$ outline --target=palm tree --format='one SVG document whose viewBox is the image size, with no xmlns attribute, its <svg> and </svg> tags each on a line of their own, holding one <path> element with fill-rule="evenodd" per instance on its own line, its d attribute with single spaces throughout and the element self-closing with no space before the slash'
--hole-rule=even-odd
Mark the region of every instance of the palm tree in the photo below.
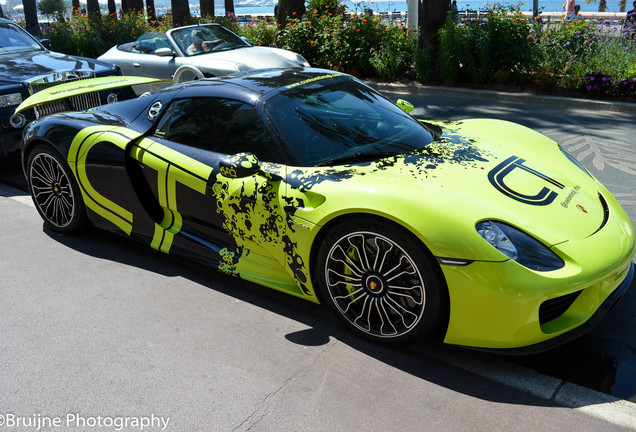
<svg viewBox="0 0 636 432">
<path fill-rule="evenodd" d="M 213 17 L 215 16 L 215 12 L 214 10 L 215 6 L 214 4 L 214 0 L 200 0 L 200 7 L 201 17 L 209 16 Z"/>
<path fill-rule="evenodd" d="M 41 31 L 39 24 L 37 15 L 37 11 L 36 0 L 22 0 L 23 7 L 26 24 L 27 31 L 34 35 L 40 35 Z"/>
<path fill-rule="evenodd" d="M 299 18 L 306 13 L 305 3 L 304 0 L 279 0 L 277 6 L 275 10 L 276 19 L 278 28 L 283 28 L 286 24 L 288 18 L 294 16 Z"/>
<path fill-rule="evenodd" d="M 430 61 L 436 65 L 439 48 L 439 29 L 443 26 L 450 8 L 450 0 L 419 0 L 418 17 L 419 38 L 418 43 L 419 48 L 427 50 L 432 53 L 433 58 Z"/>
<path fill-rule="evenodd" d="M 225 12 L 226 16 L 231 15 L 229 14 L 234 15 L 235 11 L 234 10 L 234 4 L 233 0 L 225 0 Z"/>
<path fill-rule="evenodd" d="M 190 21 L 190 16 L 189 5 L 188 0 L 171 0 L 172 15 L 174 27 L 182 26 Z"/>
<path fill-rule="evenodd" d="M 110 19 L 116 20 L 117 18 L 117 11 L 116 7 L 115 0 L 108 0 L 107 2 L 108 6 L 109 16 L 112 18 Z"/>
<path fill-rule="evenodd" d="M 87 8 L 88 16 L 94 18 L 101 19 L 101 15 L 100 6 L 98 0 L 87 0 Z"/>
<path fill-rule="evenodd" d="M 157 21 L 154 0 L 146 0 L 146 6 L 147 18 L 149 23 L 154 26 L 156 25 L 156 19 Z"/>
</svg>

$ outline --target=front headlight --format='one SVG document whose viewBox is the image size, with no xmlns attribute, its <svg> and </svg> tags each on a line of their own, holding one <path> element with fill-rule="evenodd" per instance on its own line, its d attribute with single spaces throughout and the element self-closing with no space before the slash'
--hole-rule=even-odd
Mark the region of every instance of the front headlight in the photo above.
<svg viewBox="0 0 636 432">
<path fill-rule="evenodd" d="M 14 106 L 19 105 L 22 101 L 22 97 L 20 93 L 12 93 L 10 94 L 0 95 L 0 107 L 4 108 L 5 107 Z"/>
<path fill-rule="evenodd" d="M 556 270 L 564 266 L 564 261 L 543 244 L 526 234 L 504 223 L 492 221 L 484 221 L 476 224 L 476 229 L 480 236 L 497 249 L 513 260 L 530 269 L 538 271 L 549 271 Z"/>
</svg>

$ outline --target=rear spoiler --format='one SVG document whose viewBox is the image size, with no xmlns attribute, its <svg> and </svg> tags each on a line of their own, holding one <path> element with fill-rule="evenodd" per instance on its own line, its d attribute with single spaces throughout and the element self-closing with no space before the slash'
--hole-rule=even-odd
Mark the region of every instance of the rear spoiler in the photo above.
<svg viewBox="0 0 636 432">
<path fill-rule="evenodd" d="M 152 78 L 132 76 L 111 76 L 105 77 L 93 78 L 69 82 L 57 85 L 51 87 L 40 91 L 27 98 L 17 107 L 14 115 L 27 109 L 46 103 L 67 98 L 105 90 L 136 85 L 151 84 L 163 82 L 171 82 L 173 81 Z"/>
</svg>

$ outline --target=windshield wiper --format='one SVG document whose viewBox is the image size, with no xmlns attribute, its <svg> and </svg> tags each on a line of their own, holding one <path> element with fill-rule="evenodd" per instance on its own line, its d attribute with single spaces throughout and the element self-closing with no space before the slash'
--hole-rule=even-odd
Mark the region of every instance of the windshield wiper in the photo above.
<svg viewBox="0 0 636 432">
<path fill-rule="evenodd" d="M 318 167 L 322 166 L 339 165 L 343 165 L 352 162 L 358 162 L 373 161 L 384 158 L 401 154 L 397 152 L 368 152 L 366 153 L 357 153 L 350 155 L 321 162 L 315 165 Z"/>
</svg>

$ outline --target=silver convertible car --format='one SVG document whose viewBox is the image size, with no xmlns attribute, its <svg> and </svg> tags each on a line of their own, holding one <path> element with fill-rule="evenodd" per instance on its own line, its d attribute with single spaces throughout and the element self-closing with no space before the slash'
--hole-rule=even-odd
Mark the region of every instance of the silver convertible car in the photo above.
<svg viewBox="0 0 636 432">
<path fill-rule="evenodd" d="M 117 45 L 98 58 L 119 66 L 125 75 L 131 75 L 173 80 L 175 82 L 184 82 L 207 77 L 228 75 L 232 73 L 256 69 L 309 66 L 308 62 L 299 54 L 281 49 L 251 45 L 244 39 L 219 24 L 206 24 L 174 28 L 165 33 L 159 32 L 144 33 L 136 41 Z"/>
</svg>

